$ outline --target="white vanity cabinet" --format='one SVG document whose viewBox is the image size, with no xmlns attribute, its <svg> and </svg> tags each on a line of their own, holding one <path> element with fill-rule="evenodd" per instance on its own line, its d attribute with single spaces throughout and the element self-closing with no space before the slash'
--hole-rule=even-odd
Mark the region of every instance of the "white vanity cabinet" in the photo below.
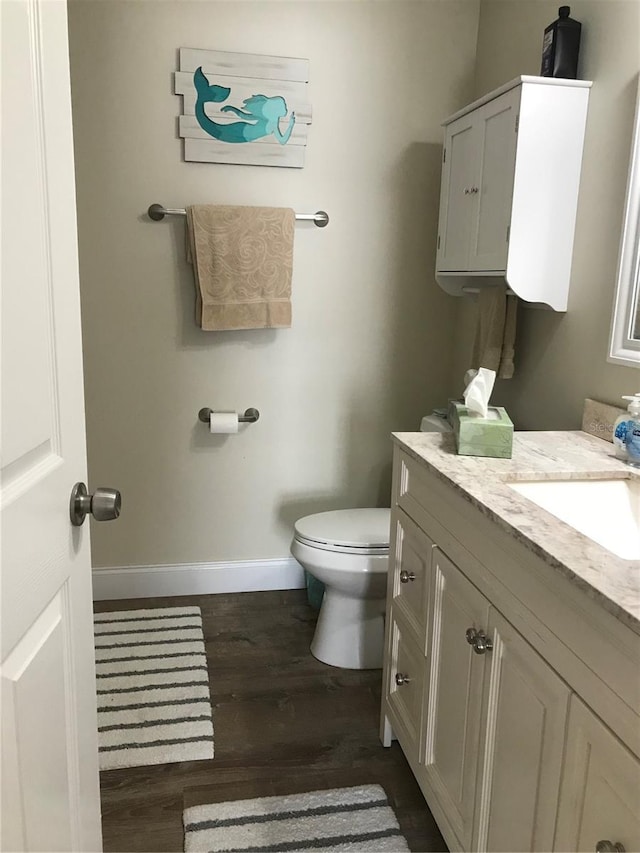
<svg viewBox="0 0 640 853">
<path fill-rule="evenodd" d="M 505 282 L 525 301 L 543 303 L 561 312 L 566 309 L 590 82 L 522 76 L 486 95 L 446 120 L 435 277 L 446 291 L 459 296 L 464 289 Z"/>
<path fill-rule="evenodd" d="M 576 602 L 565 609 L 548 567 L 535 559 L 525 566 L 517 548 L 506 551 L 505 534 L 419 462 L 396 445 L 381 726 L 381 737 L 386 746 L 396 736 L 451 850 L 498 851 L 607 851 L 599 842 L 621 843 L 627 851 L 640 850 L 640 789 L 638 678 L 623 698 L 597 677 L 601 665 L 618 693 L 625 692 L 606 666 L 631 673 L 638 644 L 625 647 L 624 638 L 609 621 L 590 620 L 575 633 L 587 651 L 598 640 L 604 656 L 580 662 L 568 655 L 560 624 L 566 630 Z M 606 716 L 608 727 L 576 694 L 576 688 Z M 625 746 L 619 740 L 620 734 L 634 742 Z M 542 601 L 531 593 L 537 584 Z M 618 727 L 617 737 L 608 729 Z"/>
</svg>

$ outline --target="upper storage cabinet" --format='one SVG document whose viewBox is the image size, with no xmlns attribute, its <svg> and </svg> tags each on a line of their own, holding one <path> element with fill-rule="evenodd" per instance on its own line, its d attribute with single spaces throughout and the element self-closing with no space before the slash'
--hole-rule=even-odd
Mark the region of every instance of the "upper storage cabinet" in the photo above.
<svg viewBox="0 0 640 853">
<path fill-rule="evenodd" d="M 536 77 L 520 77 L 477 101 L 446 120 L 436 268 L 436 280 L 449 293 L 460 296 L 466 288 L 476 289 L 485 284 L 504 283 L 525 301 L 545 304 L 557 311 L 566 311 L 590 82 Z"/>
</svg>

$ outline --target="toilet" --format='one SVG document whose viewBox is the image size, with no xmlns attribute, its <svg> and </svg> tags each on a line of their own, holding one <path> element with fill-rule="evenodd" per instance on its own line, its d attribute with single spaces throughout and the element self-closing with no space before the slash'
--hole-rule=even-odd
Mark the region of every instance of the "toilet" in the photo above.
<svg viewBox="0 0 640 853">
<path fill-rule="evenodd" d="M 310 652 L 319 660 L 336 667 L 355 669 L 378 668 L 382 666 L 383 640 L 389 545 L 390 509 L 369 508 L 329 511 L 304 517 L 296 521 L 291 553 L 312 576 L 326 585 Z"/>
<path fill-rule="evenodd" d="M 324 512 L 303 517 L 295 523 L 291 552 L 294 557 L 310 575 L 326 586 L 310 650 L 317 659 L 332 666 L 351 669 L 372 669 L 382 667 L 390 532 L 390 508 L 359 508 Z M 422 418 L 421 431 L 449 432 L 451 428 L 437 409 L 433 415 Z"/>
</svg>

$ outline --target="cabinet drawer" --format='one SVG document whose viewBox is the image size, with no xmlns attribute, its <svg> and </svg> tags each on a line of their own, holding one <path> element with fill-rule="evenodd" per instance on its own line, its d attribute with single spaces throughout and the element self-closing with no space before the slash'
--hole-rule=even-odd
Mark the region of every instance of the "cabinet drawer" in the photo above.
<svg viewBox="0 0 640 853">
<path fill-rule="evenodd" d="M 429 483 L 433 476 L 423 469 L 423 465 L 398 448 L 396 449 L 397 456 L 395 493 L 397 497 L 397 504 L 421 529 L 430 529 L 429 507 L 433 499 Z"/>
<path fill-rule="evenodd" d="M 422 653 L 426 652 L 432 553 L 434 544 L 414 522 L 400 510 L 396 510 L 394 517 L 395 528 L 394 551 L 391 558 L 390 588 L 390 597 L 396 612 L 401 613 L 421 647 Z"/>
<path fill-rule="evenodd" d="M 403 620 L 397 616 L 392 607 L 391 616 L 389 662 L 385 692 L 388 706 L 393 715 L 393 724 L 405 752 L 417 756 L 420 748 L 422 705 L 426 664 L 421 649 L 404 627 Z"/>
</svg>

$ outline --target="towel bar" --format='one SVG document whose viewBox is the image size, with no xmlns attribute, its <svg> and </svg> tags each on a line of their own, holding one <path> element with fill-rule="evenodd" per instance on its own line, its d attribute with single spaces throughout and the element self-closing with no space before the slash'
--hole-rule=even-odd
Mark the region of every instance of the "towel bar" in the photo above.
<svg viewBox="0 0 640 853">
<path fill-rule="evenodd" d="M 260 415 L 258 409 L 250 407 L 243 414 L 238 416 L 238 421 L 241 423 L 254 423 L 258 420 Z M 198 417 L 201 422 L 209 424 L 210 415 L 215 411 L 210 408 L 205 407 L 198 412 Z"/>
<path fill-rule="evenodd" d="M 150 205 L 147 211 L 149 218 L 155 221 L 161 221 L 165 215 L 186 215 L 186 210 L 181 208 L 166 208 L 158 203 Z M 296 220 L 300 220 L 313 221 L 317 227 L 326 227 L 329 222 L 329 215 L 324 211 L 318 211 L 313 214 L 295 214 Z"/>
</svg>

